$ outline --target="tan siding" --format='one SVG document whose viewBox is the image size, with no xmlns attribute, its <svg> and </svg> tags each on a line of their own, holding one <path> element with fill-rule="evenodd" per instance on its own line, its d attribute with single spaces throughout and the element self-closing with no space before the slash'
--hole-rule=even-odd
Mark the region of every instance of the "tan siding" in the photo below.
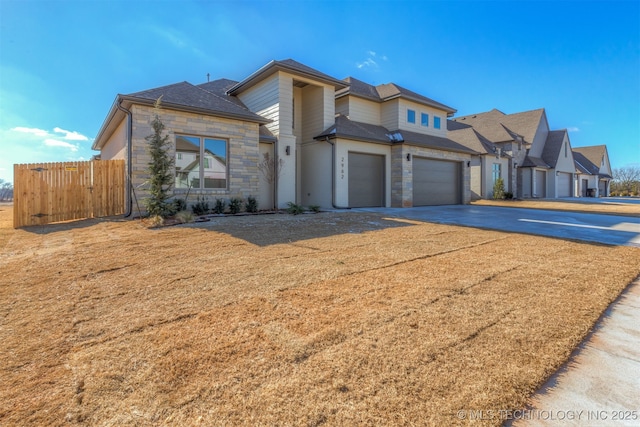
<svg viewBox="0 0 640 427">
<path fill-rule="evenodd" d="M 348 95 L 343 97 L 336 100 L 335 109 L 336 114 L 343 114 L 341 115 L 349 116 L 349 99 Z"/>
<path fill-rule="evenodd" d="M 103 160 L 107 160 L 126 159 L 126 144 L 127 122 L 126 116 L 120 123 L 113 133 L 103 146 L 100 157 Z"/>
<path fill-rule="evenodd" d="M 351 120 L 376 125 L 380 125 L 381 123 L 380 117 L 381 117 L 381 104 L 355 97 L 349 97 L 349 117 Z"/>
<path fill-rule="evenodd" d="M 269 130 L 275 134 L 279 134 L 279 82 L 278 75 L 275 74 L 238 95 L 238 98 L 246 105 L 248 109 L 272 121 L 266 125 Z"/>
<path fill-rule="evenodd" d="M 280 107 L 279 110 L 279 124 L 278 134 L 282 134 L 293 135 L 293 81 L 292 77 L 281 72 L 277 73 L 278 83 L 278 98 Z"/>
<path fill-rule="evenodd" d="M 303 90 L 303 104 L 302 108 L 303 112 L 302 123 L 302 142 L 308 142 L 313 140 L 313 137 L 323 131 L 324 120 L 323 89 L 322 87 L 314 86 L 306 86 Z"/>
<path fill-rule="evenodd" d="M 380 115 L 381 125 L 389 130 L 395 130 L 399 128 L 399 100 L 393 100 L 384 102 L 381 106 L 381 113 Z"/>
<path fill-rule="evenodd" d="M 447 112 L 405 100 L 399 100 L 399 128 L 413 132 L 443 137 L 447 136 L 446 124 L 447 116 Z M 409 123 L 407 120 L 407 110 L 409 109 L 415 111 L 415 123 Z M 421 113 L 425 113 L 429 115 L 428 126 L 421 126 Z M 434 117 L 440 117 L 440 129 L 434 128 Z"/>
</svg>

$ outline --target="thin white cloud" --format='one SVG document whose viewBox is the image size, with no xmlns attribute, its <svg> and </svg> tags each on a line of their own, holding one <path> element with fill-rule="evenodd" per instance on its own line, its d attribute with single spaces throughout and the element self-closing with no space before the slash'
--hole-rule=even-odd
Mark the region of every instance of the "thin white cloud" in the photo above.
<svg viewBox="0 0 640 427">
<path fill-rule="evenodd" d="M 574 126 L 575 127 L 569 127 L 568 126 L 567 131 L 572 132 L 579 132 L 580 130 L 579 128 Z"/>
<path fill-rule="evenodd" d="M 385 55 L 378 55 L 374 50 L 370 50 L 366 52 L 368 57 L 363 61 L 355 63 L 358 69 L 370 68 L 368 69 L 379 69 L 379 61 L 388 61 L 388 57 Z"/>
<path fill-rule="evenodd" d="M 75 131 L 69 131 L 62 129 L 58 127 L 54 127 L 54 132 L 64 134 L 63 138 L 69 140 L 84 141 L 88 141 L 89 138 Z"/>
<path fill-rule="evenodd" d="M 163 27 L 153 25 L 149 27 L 152 32 L 163 38 L 175 47 L 181 50 L 189 51 L 196 56 L 204 59 L 208 59 L 208 56 L 200 49 L 194 46 L 194 42 L 187 36 L 183 33 L 173 28 Z"/>
<path fill-rule="evenodd" d="M 36 128 L 19 127 L 15 127 L 10 130 L 12 131 L 32 134 L 36 136 L 44 137 L 49 135 L 48 131 Z"/>
<path fill-rule="evenodd" d="M 65 141 L 62 141 L 50 138 L 48 138 L 43 141 L 45 145 L 49 146 L 50 147 L 57 147 L 66 148 L 74 152 L 78 151 L 78 147 L 75 145 Z"/>
</svg>

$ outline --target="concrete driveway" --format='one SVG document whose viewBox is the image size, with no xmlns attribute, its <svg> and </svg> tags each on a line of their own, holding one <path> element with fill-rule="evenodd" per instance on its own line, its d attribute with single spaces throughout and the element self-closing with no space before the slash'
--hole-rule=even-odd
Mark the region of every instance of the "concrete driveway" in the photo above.
<svg viewBox="0 0 640 427">
<path fill-rule="evenodd" d="M 625 216 L 567 212 L 535 209 L 530 209 L 468 205 L 450 205 L 407 208 L 360 208 L 352 210 L 359 211 L 381 213 L 385 215 L 435 223 L 466 226 L 537 235 L 613 245 L 640 247 L 640 218 Z"/>
</svg>

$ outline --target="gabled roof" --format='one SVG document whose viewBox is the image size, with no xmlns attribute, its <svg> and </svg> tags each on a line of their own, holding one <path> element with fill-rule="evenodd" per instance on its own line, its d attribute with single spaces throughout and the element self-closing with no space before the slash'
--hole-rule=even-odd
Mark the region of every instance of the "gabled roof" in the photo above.
<svg viewBox="0 0 640 427">
<path fill-rule="evenodd" d="M 92 145 L 92 149 L 100 150 L 107 139 L 115 130 L 118 124 L 125 116 L 118 106 L 129 108 L 134 104 L 153 106 L 159 98 L 162 108 L 191 112 L 201 114 L 265 124 L 271 121 L 248 110 L 241 102 L 233 97 L 221 93 L 217 86 L 223 86 L 231 82 L 223 79 L 197 86 L 186 81 L 133 93 L 126 95 L 118 94 Z"/>
<path fill-rule="evenodd" d="M 348 77 L 343 80 L 350 86 L 348 86 L 337 91 L 336 91 L 335 95 L 336 99 L 346 95 L 351 95 L 360 97 L 371 100 L 377 102 L 381 102 L 383 101 L 378 92 L 375 86 L 369 84 L 357 79 L 353 77 Z"/>
<path fill-rule="evenodd" d="M 141 102 L 145 104 L 153 104 L 161 97 L 161 106 L 169 108 L 175 108 L 183 110 L 196 110 L 197 112 L 231 118 L 244 120 L 261 123 L 268 123 L 269 120 L 252 112 L 245 107 L 229 99 L 230 97 L 218 95 L 214 93 L 185 81 L 183 82 L 121 96 L 122 100 L 128 100 L 134 102 Z"/>
<path fill-rule="evenodd" d="M 607 153 L 606 145 L 599 145 L 595 146 L 590 146 L 573 148 L 574 158 L 581 159 L 583 161 L 577 160 L 589 170 L 593 170 L 596 172 L 591 172 L 592 175 L 598 175 L 605 178 L 611 178 L 610 174 L 600 173 L 600 167 Z M 585 159 L 593 165 L 593 168 L 583 164 Z"/>
<path fill-rule="evenodd" d="M 481 134 L 490 141 L 494 143 L 498 143 L 511 141 L 521 137 L 524 143 L 532 143 L 539 125 L 546 111 L 542 108 L 540 109 L 511 114 L 506 114 L 499 110 L 493 109 L 487 112 L 474 114 L 458 117 L 451 119 L 453 122 L 462 123 L 472 126 Z"/>
<path fill-rule="evenodd" d="M 249 88 L 278 71 L 284 71 L 305 78 L 318 81 L 333 86 L 338 90 L 347 86 L 344 82 L 312 68 L 291 59 L 273 60 L 268 63 L 245 79 L 229 88 L 227 92 L 230 95 L 235 95 Z"/>
<path fill-rule="evenodd" d="M 481 154 L 494 154 L 499 150 L 496 146 L 485 138 L 471 127 L 469 126 L 458 124 L 455 122 L 450 126 L 458 129 L 454 130 L 450 129 L 448 123 L 448 138 L 472 150 Z"/>
<path fill-rule="evenodd" d="M 580 173 L 593 175 L 597 175 L 599 171 L 599 167 L 595 165 L 587 158 L 581 153 L 574 148 L 573 150 L 574 163 L 576 167 L 576 170 Z"/>
<path fill-rule="evenodd" d="M 543 149 L 542 156 L 542 160 L 552 168 L 555 168 L 562 148 L 564 139 L 567 132 L 566 130 L 558 130 L 549 132 Z"/>
<path fill-rule="evenodd" d="M 383 84 L 376 86 L 371 85 L 352 77 L 348 77 L 343 81 L 349 84 L 349 86 L 341 89 L 336 92 L 336 99 L 348 95 L 356 96 L 378 102 L 382 102 L 398 98 L 402 98 L 425 105 L 433 107 L 444 111 L 449 115 L 453 114 L 457 111 L 453 108 L 400 86 L 394 83 Z"/>
<path fill-rule="evenodd" d="M 382 126 L 353 121 L 346 116 L 339 114 L 336 117 L 336 123 L 320 134 L 314 137 L 314 139 L 334 138 L 342 138 L 370 142 L 389 144 L 403 143 L 437 149 L 447 151 L 451 151 L 472 154 L 479 154 L 474 151 L 450 139 L 401 130 L 396 130 L 390 131 Z"/>
</svg>

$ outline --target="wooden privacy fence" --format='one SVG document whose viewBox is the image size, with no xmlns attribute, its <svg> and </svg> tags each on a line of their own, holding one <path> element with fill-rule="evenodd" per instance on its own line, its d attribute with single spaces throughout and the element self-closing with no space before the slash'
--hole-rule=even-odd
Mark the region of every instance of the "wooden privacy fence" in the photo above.
<svg viewBox="0 0 640 427">
<path fill-rule="evenodd" d="M 33 225 L 40 225 L 62 221 L 117 215 L 124 213 L 125 174 L 125 160 L 95 160 L 93 161 L 32 164 L 14 164 L 14 228 Z"/>
</svg>

